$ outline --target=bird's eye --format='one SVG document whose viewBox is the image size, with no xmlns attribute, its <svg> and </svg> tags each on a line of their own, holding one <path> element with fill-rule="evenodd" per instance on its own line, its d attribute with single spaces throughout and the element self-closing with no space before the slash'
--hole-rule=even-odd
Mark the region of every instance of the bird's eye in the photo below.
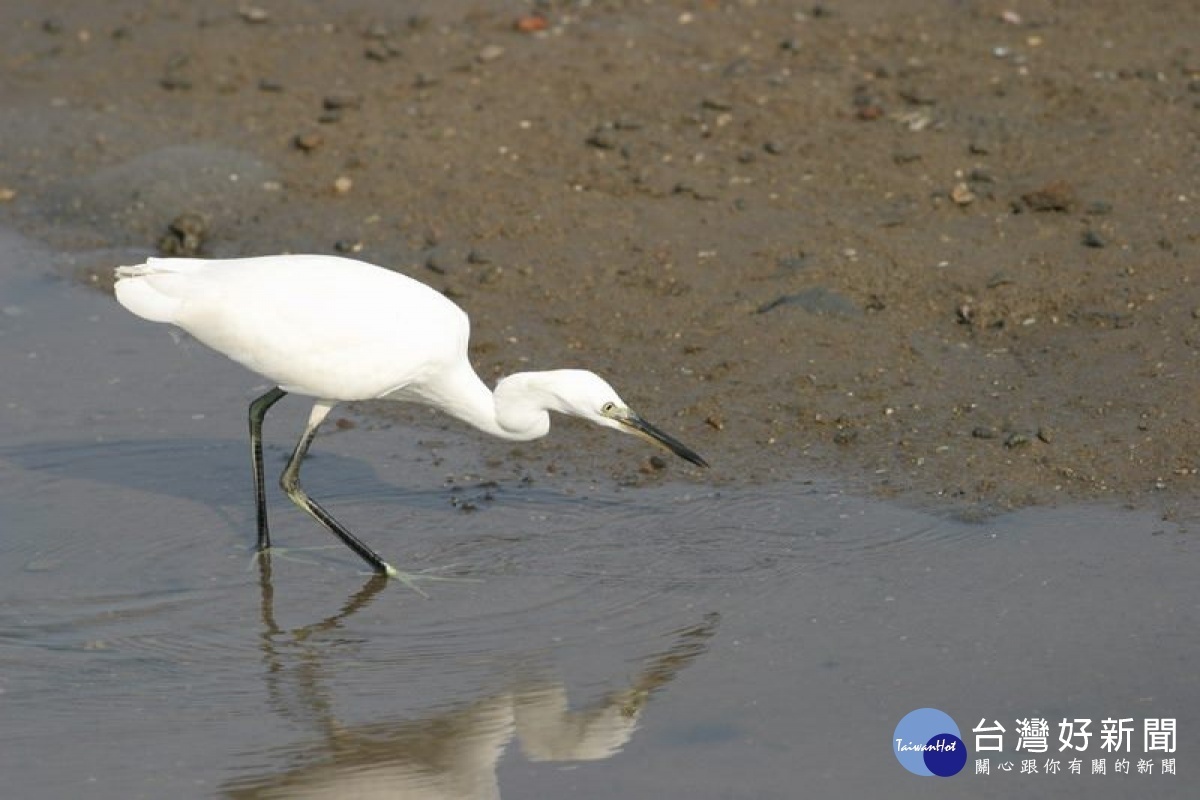
<svg viewBox="0 0 1200 800">
<path fill-rule="evenodd" d="M 613 413 L 616 408 L 616 404 L 610 401 L 604 404 L 601 409 L 601 413 L 605 415 L 609 415 Z"/>
</svg>

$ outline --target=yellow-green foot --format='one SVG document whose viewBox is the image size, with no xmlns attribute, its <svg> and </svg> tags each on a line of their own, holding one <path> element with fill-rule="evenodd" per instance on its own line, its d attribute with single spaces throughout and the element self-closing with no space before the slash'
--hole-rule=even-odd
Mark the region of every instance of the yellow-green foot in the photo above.
<svg viewBox="0 0 1200 800">
<path fill-rule="evenodd" d="M 418 586 L 418 582 L 451 582 L 478 583 L 483 582 L 479 579 L 452 577 L 436 575 L 429 572 L 411 573 L 399 570 L 384 562 L 385 573 L 388 578 L 396 580 L 428 600 L 429 595 Z M 440 569 L 450 569 L 452 565 Z"/>
</svg>

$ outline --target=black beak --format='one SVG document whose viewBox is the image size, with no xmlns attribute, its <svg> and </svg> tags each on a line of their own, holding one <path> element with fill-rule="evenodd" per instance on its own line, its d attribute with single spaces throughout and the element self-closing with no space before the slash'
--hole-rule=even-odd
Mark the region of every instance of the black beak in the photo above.
<svg viewBox="0 0 1200 800">
<path fill-rule="evenodd" d="M 630 411 L 628 416 L 620 418 L 617 421 L 629 428 L 634 433 L 654 443 L 661 445 L 683 459 L 700 467 L 708 467 L 706 460 L 694 451 L 676 439 Z"/>
</svg>

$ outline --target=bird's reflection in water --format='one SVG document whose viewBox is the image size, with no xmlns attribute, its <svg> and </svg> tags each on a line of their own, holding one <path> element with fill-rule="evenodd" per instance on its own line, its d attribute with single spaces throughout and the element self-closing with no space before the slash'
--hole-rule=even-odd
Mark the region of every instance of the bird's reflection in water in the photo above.
<svg viewBox="0 0 1200 800">
<path fill-rule="evenodd" d="M 334 615 L 317 623 L 287 632 L 277 625 L 273 614 L 269 556 L 260 559 L 264 656 L 273 707 L 292 720 L 319 730 L 319 739 L 290 753 L 293 766 L 285 771 L 236 781 L 225 789 L 230 798 L 295 798 L 392 797 L 467 800 L 501 797 L 495 767 L 506 748 L 515 738 L 528 758 L 535 761 L 600 760 L 615 754 L 630 740 L 651 697 L 705 651 L 720 619 L 714 612 L 698 624 L 676 632 L 668 650 L 647 657 L 644 667 L 626 688 L 611 693 L 592 706 L 572 711 L 563 682 L 545 680 L 517 686 L 420 719 L 391 720 L 348 728 L 337 723 L 327 691 L 321 684 L 325 648 L 304 646 L 317 634 L 336 630 L 346 618 L 366 607 L 387 584 L 386 577 L 375 575 Z"/>
</svg>

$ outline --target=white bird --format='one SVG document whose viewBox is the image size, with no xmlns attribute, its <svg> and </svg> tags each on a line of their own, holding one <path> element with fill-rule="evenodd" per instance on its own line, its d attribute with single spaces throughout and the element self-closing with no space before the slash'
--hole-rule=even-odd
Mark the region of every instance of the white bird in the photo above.
<svg viewBox="0 0 1200 800">
<path fill-rule="evenodd" d="M 316 398 L 306 426 L 279 482 L 292 501 L 313 516 L 379 573 L 408 579 L 338 522 L 299 485 L 300 465 L 322 421 L 339 401 L 378 399 L 414 402 L 432 406 L 499 438 L 523 442 L 548 434 L 551 410 L 655 441 L 696 466 L 708 466 L 703 457 L 632 412 L 607 382 L 592 372 L 572 369 L 518 373 L 502 378 L 491 392 L 471 367 L 468 357 L 469 321 L 466 313 L 439 292 L 402 274 L 357 260 L 321 255 L 284 255 L 226 260 L 152 258 L 143 264 L 116 268 L 115 294 L 122 306 L 143 319 L 177 325 L 208 346 L 269 379 L 276 386 L 250 403 L 249 418 L 259 551 L 270 548 L 263 473 L 261 429 L 266 411 L 289 392 Z"/>
</svg>

